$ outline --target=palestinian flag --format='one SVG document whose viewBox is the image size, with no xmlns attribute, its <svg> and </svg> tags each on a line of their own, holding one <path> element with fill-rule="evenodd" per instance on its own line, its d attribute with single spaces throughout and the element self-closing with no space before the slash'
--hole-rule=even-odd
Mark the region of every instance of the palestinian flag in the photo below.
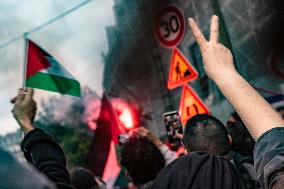
<svg viewBox="0 0 284 189">
<path fill-rule="evenodd" d="M 52 56 L 40 47 L 30 40 L 27 40 L 27 54 L 26 75 L 26 79 L 25 86 L 28 87 L 41 89 L 60 93 L 75 96 L 81 96 L 80 87 L 80 83 L 74 79 L 74 77 Z"/>
</svg>

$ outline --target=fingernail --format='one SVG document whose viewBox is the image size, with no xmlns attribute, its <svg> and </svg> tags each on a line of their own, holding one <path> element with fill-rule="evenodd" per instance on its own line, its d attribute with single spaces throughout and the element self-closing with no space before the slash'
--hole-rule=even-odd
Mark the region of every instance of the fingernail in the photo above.
<svg viewBox="0 0 284 189">
<path fill-rule="evenodd" d="M 218 19 L 220 18 L 216 15 L 214 15 L 212 16 L 216 19 Z"/>
</svg>

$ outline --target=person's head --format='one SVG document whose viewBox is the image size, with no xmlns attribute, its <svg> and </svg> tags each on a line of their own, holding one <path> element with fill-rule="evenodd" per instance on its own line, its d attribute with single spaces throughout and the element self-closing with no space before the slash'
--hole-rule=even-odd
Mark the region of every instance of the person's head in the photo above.
<svg viewBox="0 0 284 189">
<path fill-rule="evenodd" d="M 254 140 L 248 131 L 246 127 L 240 118 L 237 113 L 233 113 L 230 118 L 228 122 L 227 120 L 226 128 L 228 133 L 232 138 L 232 142 L 231 149 L 236 152 L 244 156 L 252 156 L 255 142 Z"/>
<path fill-rule="evenodd" d="M 164 158 L 162 154 L 156 146 L 150 141 L 147 138 L 136 135 L 132 135 L 129 139 L 129 141 L 122 145 L 121 152 L 121 157 L 120 161 L 122 166 L 126 169 L 134 184 L 137 185 L 141 185 L 146 183 L 154 179 L 161 169 L 165 166 L 165 162 Z"/>
<path fill-rule="evenodd" d="M 72 185 L 77 189 L 94 189 L 98 188 L 98 185 L 95 180 L 95 177 L 91 171 L 85 168 L 81 167 L 78 167 L 71 170 L 70 175 Z"/>
<path fill-rule="evenodd" d="M 225 155 L 229 152 L 230 148 L 230 140 L 227 132 L 224 126 L 221 121 L 210 115 L 204 114 L 198 114 L 188 120 L 186 124 L 183 138 L 183 142 L 188 151 L 192 152 L 193 151 L 201 151 L 205 152 L 209 154 L 220 155 Z"/>
</svg>

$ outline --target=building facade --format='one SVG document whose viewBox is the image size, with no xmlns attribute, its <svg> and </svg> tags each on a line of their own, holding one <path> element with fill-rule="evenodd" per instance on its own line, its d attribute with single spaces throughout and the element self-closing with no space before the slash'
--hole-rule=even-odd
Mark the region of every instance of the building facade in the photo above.
<svg viewBox="0 0 284 189">
<path fill-rule="evenodd" d="M 104 74 L 103 85 L 106 92 L 111 96 L 124 98 L 130 102 L 137 104 L 140 109 L 145 113 L 151 115 L 151 119 L 146 121 L 145 125 L 160 136 L 165 134 L 165 128 L 163 123 L 162 114 L 167 111 L 178 110 L 182 86 L 172 90 L 167 90 L 167 82 L 172 49 L 166 48 L 159 43 L 155 34 L 155 26 L 157 17 L 162 7 L 173 4 L 179 7 L 182 11 L 186 20 L 190 17 L 194 17 L 207 37 L 209 32 L 210 19 L 211 15 L 215 14 L 219 15 L 221 24 L 221 33 L 220 40 L 233 51 L 237 69 L 255 88 L 259 89 L 263 96 L 268 96 L 277 93 L 282 93 L 281 88 L 283 81 L 283 77 L 281 76 L 282 64 L 278 64 L 275 69 L 271 64 L 271 59 L 275 59 L 279 62 L 278 56 L 274 56 L 274 47 L 267 43 L 267 33 L 271 33 L 275 28 L 271 27 L 267 27 L 279 16 L 273 5 L 268 6 L 267 1 L 249 0 L 206 0 L 202 1 L 198 0 L 158 0 L 154 1 L 140 0 L 115 0 L 113 9 L 115 14 L 116 24 L 107 28 L 108 48 L 108 52 L 103 55 L 104 63 Z M 198 47 L 186 22 L 185 34 L 180 44 L 177 46 L 199 73 L 199 78 L 195 81 L 189 83 L 195 90 L 209 108 L 212 114 L 225 122 L 234 110 L 219 91 L 214 83 L 208 79 L 203 70 L 202 61 Z"/>
</svg>

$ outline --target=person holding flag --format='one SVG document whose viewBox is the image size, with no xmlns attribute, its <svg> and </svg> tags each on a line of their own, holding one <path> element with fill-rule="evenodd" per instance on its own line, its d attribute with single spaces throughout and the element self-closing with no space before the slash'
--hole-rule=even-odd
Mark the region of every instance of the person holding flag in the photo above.
<svg viewBox="0 0 284 189">
<path fill-rule="evenodd" d="M 63 151 L 59 145 L 46 133 L 42 130 L 33 126 L 33 122 L 36 112 L 36 103 L 33 98 L 34 91 L 30 88 L 25 89 L 20 89 L 18 95 L 10 100 L 14 105 L 12 111 L 13 115 L 17 121 L 25 135 L 25 136 L 21 144 L 21 148 L 27 161 L 30 163 L 41 172 L 46 175 L 49 179 L 55 183 L 58 189 L 73 189 L 75 188 L 71 185 L 69 172 L 66 167 L 66 159 Z"/>
<path fill-rule="evenodd" d="M 25 135 L 21 145 L 21 148 L 27 161 L 29 162 L 41 172 L 45 174 L 49 179 L 55 183 L 58 189 L 75 189 L 71 184 L 69 172 L 66 167 L 66 159 L 63 151 L 59 145 L 46 133 L 42 130 L 33 126 L 33 121 L 36 114 L 36 103 L 33 98 L 34 90 L 31 88 L 36 88 L 73 96 L 80 97 L 81 95 L 80 83 L 52 56 L 47 52 L 27 38 L 27 34 L 24 34 L 26 47 L 23 84 L 23 89 L 20 89 L 17 96 L 11 99 L 11 101 L 14 105 L 12 112 L 14 117 L 20 126 Z"/>
</svg>

